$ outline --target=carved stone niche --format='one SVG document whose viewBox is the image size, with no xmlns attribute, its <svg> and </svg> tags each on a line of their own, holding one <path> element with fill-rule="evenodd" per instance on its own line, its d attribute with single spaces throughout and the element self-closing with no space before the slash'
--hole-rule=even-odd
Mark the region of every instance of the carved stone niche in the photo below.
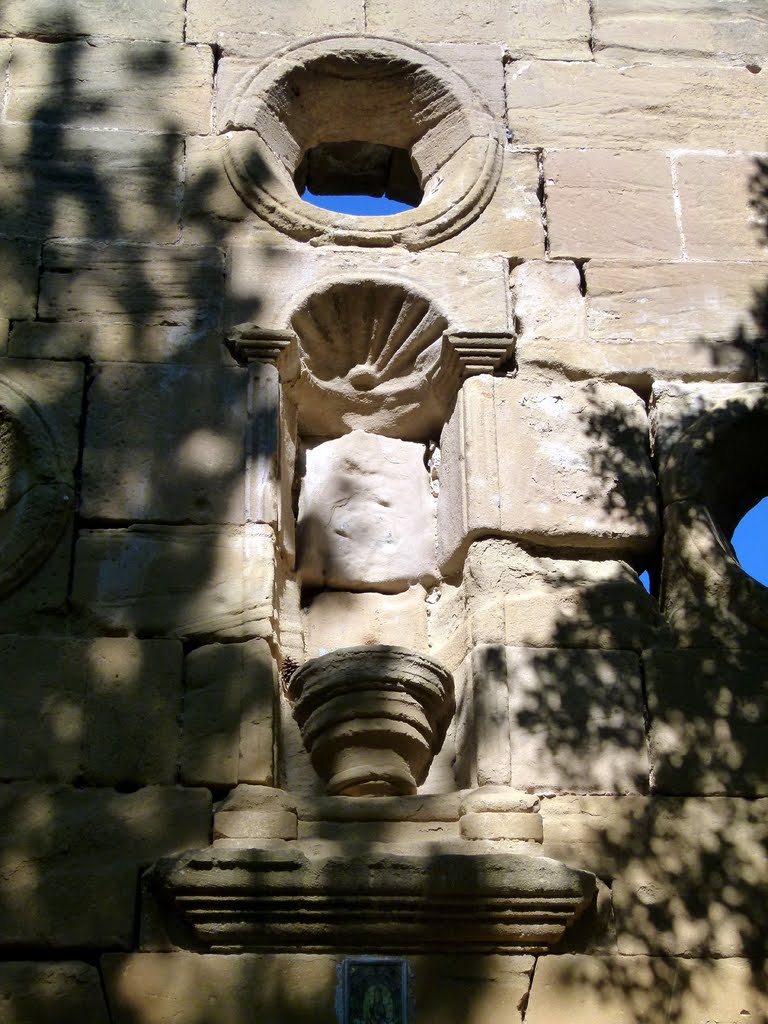
<svg viewBox="0 0 768 1024">
<path fill-rule="evenodd" d="M 450 414 L 463 380 L 476 373 L 493 371 L 513 354 L 514 338 L 507 334 L 446 334 L 449 322 L 442 308 L 410 283 L 395 276 L 377 275 L 373 277 L 342 276 L 300 298 L 290 321 L 297 338 L 297 352 L 286 354 L 281 361 L 286 394 L 298 408 L 298 427 L 302 436 L 335 437 L 356 429 L 407 440 L 424 440 L 437 435 Z"/>
<path fill-rule="evenodd" d="M 276 848 L 204 849 L 157 862 L 146 877 L 172 941 L 183 948 L 215 952 L 315 950 L 325 952 L 392 952 L 545 953 L 593 902 L 596 889 L 595 876 L 550 859 L 523 854 L 436 852 L 409 855 L 319 844 L 296 844 Z"/>
<path fill-rule="evenodd" d="M 664 548 L 662 582 L 662 608 L 683 646 L 768 647 L 768 588 L 743 571 L 729 540 L 741 517 L 768 492 L 768 461 L 762 456 L 768 446 L 768 384 L 717 384 L 681 386 L 657 385 L 654 390 L 655 441 L 664 506 Z"/>
<path fill-rule="evenodd" d="M 298 239 L 324 243 L 376 246 L 404 245 L 418 250 L 457 234 L 480 214 L 497 188 L 504 144 L 492 114 L 464 80 L 440 61 L 419 48 L 376 37 L 341 36 L 319 39 L 288 47 L 247 74 L 236 86 L 237 101 L 224 114 L 225 129 L 236 129 L 227 135 L 226 165 L 230 181 L 248 206 L 279 230 Z M 344 158 L 344 145 L 356 152 L 351 171 L 353 179 L 369 177 L 384 154 L 397 172 L 393 183 L 391 171 L 379 189 L 414 199 L 423 191 L 423 199 L 416 208 L 387 217 L 367 217 L 324 211 L 302 201 L 299 194 L 307 172 L 306 154 L 317 156 L 327 180 L 330 164 Z"/>
<path fill-rule="evenodd" d="M 360 796 L 413 794 L 426 777 L 435 754 L 441 749 L 455 707 L 453 678 L 441 665 L 421 654 L 385 644 L 342 649 L 308 661 L 291 676 L 286 691 L 315 770 L 327 782 L 330 795 Z"/>
<path fill-rule="evenodd" d="M 6 378 L 0 378 L 0 595 L 6 594 L 32 574 L 51 552 L 60 537 L 73 509 L 73 494 L 56 440 L 50 430 L 40 407 L 17 384 Z"/>
</svg>

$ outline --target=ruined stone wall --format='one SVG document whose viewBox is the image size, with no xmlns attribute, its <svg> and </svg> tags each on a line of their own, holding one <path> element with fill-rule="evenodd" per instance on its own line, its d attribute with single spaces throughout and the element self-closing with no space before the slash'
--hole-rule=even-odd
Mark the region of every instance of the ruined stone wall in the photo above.
<svg viewBox="0 0 768 1024">
<path fill-rule="evenodd" d="M 0 1023 L 203 1024 L 336 1020 L 337 967 L 349 953 L 408 957 L 418 1024 L 766 1021 L 768 590 L 742 571 L 728 541 L 738 518 L 768 491 L 767 136 L 768 10 L 761 0 L 493 0 L 0 0 L 0 253 L 0 944 Z M 327 213 L 299 199 L 305 183 L 317 191 L 376 190 L 420 202 L 407 213 L 373 218 Z M 352 688 L 340 702 L 342 725 L 305 706 L 333 670 Z M 351 769 L 344 744 L 369 718 L 384 723 Z"/>
</svg>

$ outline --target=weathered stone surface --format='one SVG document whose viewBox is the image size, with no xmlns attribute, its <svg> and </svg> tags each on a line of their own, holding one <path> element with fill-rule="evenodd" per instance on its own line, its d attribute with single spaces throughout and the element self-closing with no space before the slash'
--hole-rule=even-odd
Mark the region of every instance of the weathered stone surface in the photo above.
<svg viewBox="0 0 768 1024">
<path fill-rule="evenodd" d="M 737 3 L 717 3 L 710 0 L 654 0 L 638 3 L 631 0 L 599 0 L 594 6 L 594 46 L 597 59 L 625 64 L 634 61 L 657 63 L 681 62 L 690 63 L 720 63 L 738 65 L 762 65 L 768 50 L 768 20 L 761 0 L 741 0 Z"/>
<path fill-rule="evenodd" d="M 181 776 L 185 784 L 232 785 L 241 782 L 271 785 L 273 778 L 274 717 L 277 680 L 275 663 L 266 641 L 255 639 L 243 644 L 214 644 L 199 648 L 188 655 L 186 661 L 186 685 L 182 725 Z"/>
<path fill-rule="evenodd" d="M 490 784 L 482 786 L 464 795 L 461 802 L 461 813 L 465 814 L 475 812 L 479 813 L 492 812 L 537 812 L 541 803 L 537 796 L 507 786 Z"/>
<path fill-rule="evenodd" d="M 507 261 L 500 257 L 471 258 L 454 254 L 434 252 L 414 253 L 383 251 L 373 254 L 358 250 L 303 247 L 299 249 L 288 247 L 283 243 L 266 248 L 255 242 L 233 245 L 228 254 L 227 278 L 229 286 L 225 298 L 226 320 L 231 326 L 252 320 L 264 328 L 286 329 L 301 297 L 319 291 L 325 284 L 342 279 L 364 280 L 367 276 L 392 275 L 401 281 L 405 280 L 429 297 L 445 314 L 453 331 L 507 331 Z M 291 275 L 292 288 L 284 289 L 285 274 Z"/>
<path fill-rule="evenodd" d="M 88 243 L 56 242 L 44 246 L 40 294 L 40 315 L 48 319 L 71 321 L 96 320 L 126 325 L 126 358 L 132 358 L 128 353 L 143 350 L 142 335 L 147 325 L 162 324 L 187 330 L 168 333 L 180 342 L 192 326 L 198 331 L 208 331 L 219 323 L 221 299 L 220 290 L 215 285 L 221 274 L 221 254 L 214 249 L 196 246 L 173 247 L 128 245 L 100 246 Z"/>
<path fill-rule="evenodd" d="M 290 37 L 307 37 L 332 31 L 342 33 L 364 30 L 364 0 L 333 0 L 330 4 L 317 0 L 299 5 L 286 5 L 277 0 L 268 0 L 260 6 L 258 17 L 254 17 L 253 8 L 249 0 L 226 0 L 214 10 L 205 0 L 190 0 L 187 9 L 186 37 L 188 41 L 217 43 L 220 34 L 243 33 L 283 33 Z"/>
<path fill-rule="evenodd" d="M 0 787 L 0 811 L 5 824 L 0 841 L 4 878 L 1 894 L 0 942 L 3 946 L 35 948 L 41 950 L 57 948 L 130 948 L 133 941 L 136 890 L 140 869 L 162 855 L 208 842 L 210 795 L 204 790 L 183 791 L 169 787 L 148 787 L 128 795 L 109 790 L 48 787 L 30 783 L 16 783 Z"/>
<path fill-rule="evenodd" d="M 614 385 L 596 383 L 580 386 L 565 382 L 539 382 L 520 376 L 515 379 L 474 378 L 464 385 L 455 410 L 441 437 L 440 493 L 438 503 L 438 560 L 443 567 L 453 567 L 473 536 L 491 532 L 518 537 L 531 543 L 566 545 L 573 550 L 598 548 L 616 555 L 647 549 L 653 544 L 657 529 L 655 483 L 647 453 L 647 420 L 643 403 L 633 393 Z M 568 439 L 567 446 L 551 437 L 554 422 Z M 513 446 L 506 443 L 511 438 L 521 439 Z"/>
<path fill-rule="evenodd" d="M 636 264 L 596 261 L 590 261 L 585 270 L 586 277 L 589 333 L 591 340 L 602 342 L 659 342 L 658 348 L 670 343 L 686 343 L 689 351 L 698 344 L 709 355 L 712 372 L 719 375 L 720 361 L 717 355 L 725 343 L 755 336 L 761 328 L 753 320 L 751 313 L 755 290 L 764 283 L 765 269 L 759 264 L 742 263 L 706 264 Z M 712 348 L 706 346 L 707 339 L 717 344 Z"/>
<path fill-rule="evenodd" d="M 676 161 L 676 175 L 681 207 L 681 227 L 686 254 L 692 260 L 768 260 L 768 248 L 764 220 L 759 216 L 757 200 L 762 161 L 759 157 L 718 155 L 681 154 Z M 768 19 L 765 20 L 765 30 L 768 43 Z"/>
<path fill-rule="evenodd" d="M 376 821 L 347 821 L 342 823 L 334 821 L 299 821 L 299 838 L 305 840 L 323 840 L 355 846 L 361 844 L 369 847 L 373 844 L 382 844 L 406 853 L 419 843 L 421 849 L 434 849 L 434 844 L 441 842 L 461 843 L 459 823 L 455 821 L 406 821 L 380 820 Z"/>
<path fill-rule="evenodd" d="M 108 1024 L 109 1020 L 98 971 L 93 965 L 72 961 L 62 961 L 54 963 L 17 961 L 0 963 L 0 1021 L 4 1024 L 57 1024 L 64 1019 L 76 1020 L 82 1024 Z"/>
<path fill-rule="evenodd" d="M 58 123 L 66 110 L 67 123 L 73 127 L 119 128 L 169 133 L 207 133 L 210 129 L 210 107 L 213 78 L 213 57 L 209 47 L 179 46 L 153 42 L 44 43 L 36 40 L 15 40 L 11 61 L 11 78 L 7 115 L 10 121 Z"/>
<path fill-rule="evenodd" d="M 342 953 L 397 949 L 400 953 L 465 951 L 468 945 L 476 952 L 541 952 L 550 947 L 593 901 L 596 886 L 594 876 L 537 855 L 479 851 L 468 843 L 408 852 L 361 846 L 345 851 L 335 843 L 309 840 L 289 845 L 262 842 L 249 849 L 208 848 L 157 861 L 148 879 L 177 941 L 187 948 L 215 948 L 220 952 L 293 951 L 299 942 L 317 950 Z M 446 916 L 455 923 L 453 930 L 444 928 Z"/>
<path fill-rule="evenodd" d="M 136 40 L 169 41 L 182 42 L 184 27 L 184 0 L 73 0 L 11 0 L 4 7 L 0 16 L 0 32 L 10 35 L 31 36 L 38 38 L 68 38 L 85 35 Z"/>
<path fill-rule="evenodd" d="M 540 812 L 543 819 L 544 833 L 543 854 L 576 866 L 586 867 L 587 863 L 600 878 L 612 879 L 619 876 L 633 863 L 644 863 L 649 854 L 648 845 L 652 837 L 653 822 L 664 804 L 656 799 L 640 796 L 560 795 L 542 799 Z"/>
<path fill-rule="evenodd" d="M 640 846 L 640 835 L 632 842 L 635 852 L 613 884 L 619 953 L 683 956 L 762 956 L 765 946 L 765 934 L 768 923 L 768 800 L 748 800 L 721 797 L 689 798 L 654 800 L 644 817 L 648 847 Z"/>
<path fill-rule="evenodd" d="M 5 319 L 15 319 L 35 316 L 38 270 L 40 258 L 40 245 L 26 240 L 14 240 L 3 238 L 0 241 L 0 260 L 5 269 L 0 282 L 0 311 Z"/>
<path fill-rule="evenodd" d="M 148 526 L 123 529 L 82 531 L 77 545 L 73 600 L 107 627 L 139 632 L 201 637 L 221 636 L 232 640 L 273 635 L 274 537 L 270 527 L 255 525 L 238 528 Z"/>
<path fill-rule="evenodd" d="M 267 786 L 253 785 L 240 785 L 215 809 L 213 826 L 214 846 L 225 845 L 231 847 L 235 841 L 249 841 L 265 839 L 297 840 L 297 816 L 295 802 L 284 791 Z"/>
<path fill-rule="evenodd" d="M 752 651 L 658 651 L 645 654 L 645 675 L 651 721 L 650 729 L 651 781 L 654 789 L 662 793 L 699 794 L 725 793 L 768 796 L 768 783 L 764 771 L 765 750 L 768 737 L 768 669 L 765 653 Z"/>
<path fill-rule="evenodd" d="M 470 545 L 460 586 L 442 585 L 440 600 L 433 606 L 430 617 L 430 635 L 434 653 L 453 671 L 457 670 L 470 650 L 481 644 L 507 644 L 514 647 L 554 647 L 635 650 L 639 651 L 662 642 L 666 631 L 656 604 L 645 591 L 635 572 L 621 562 L 543 558 L 529 554 L 512 542 L 491 538 Z"/>
<path fill-rule="evenodd" d="M 582 295 L 579 268 L 564 260 L 552 263 L 530 261 L 512 271 L 513 311 L 519 330 L 515 349 L 519 365 L 554 370 L 573 380 L 590 379 L 610 380 L 647 393 L 656 379 L 703 380 L 715 379 L 750 380 L 754 374 L 752 355 L 737 338 L 740 325 L 751 335 L 757 327 L 747 321 L 746 304 L 749 282 L 759 280 L 759 265 L 628 264 L 591 259 L 584 268 L 586 296 Z"/>
<path fill-rule="evenodd" d="M 509 784 L 530 791 L 634 792 L 646 790 L 649 769 L 643 718 L 643 698 L 638 657 L 626 652 L 480 646 L 472 652 L 470 673 L 462 695 L 462 702 L 476 702 L 474 710 L 460 709 L 460 717 L 474 723 L 461 745 L 473 747 L 477 783 Z"/>
<path fill-rule="evenodd" d="M 360 797 L 323 797 L 317 800 L 305 799 L 298 801 L 298 811 L 301 821 L 342 822 L 416 821 L 427 822 L 443 821 L 448 822 L 457 821 L 460 815 L 461 794 L 456 792 L 435 795 Z"/>
<path fill-rule="evenodd" d="M 673 1019 L 680 1024 L 698 1024 L 702 1021 L 733 1021 L 763 1017 L 768 1009 L 759 966 L 746 960 L 667 960 L 645 957 L 592 957 L 581 954 L 543 957 L 537 963 L 526 1018 L 528 1024 L 553 1024 L 566 1018 L 574 1024 L 613 1024 L 617 1021 L 647 1024 L 664 1019 Z"/>
<path fill-rule="evenodd" d="M 297 533 L 299 569 L 305 584 L 343 589 L 403 591 L 416 582 L 430 583 L 437 577 L 434 556 L 434 502 L 430 489 L 430 477 L 425 465 L 425 448 L 421 445 L 357 431 L 306 450 L 306 470 L 301 489 Z"/>
<path fill-rule="evenodd" d="M 81 516 L 101 521 L 244 522 L 246 511 L 244 488 L 247 372 L 238 368 L 200 368 L 184 366 L 142 366 L 115 364 L 97 367 L 90 387 L 83 459 Z"/>
<path fill-rule="evenodd" d="M 761 78 L 744 68 L 651 67 L 636 65 L 616 68 L 593 62 L 519 61 L 507 66 L 507 101 L 509 121 L 514 141 L 517 145 L 562 148 L 594 147 L 650 150 L 654 149 L 707 148 L 761 151 L 765 144 L 763 126 L 768 116 L 768 97 Z M 743 116 L 733 117 L 733 111 L 738 109 Z"/>
<path fill-rule="evenodd" d="M 407 33 L 413 38 L 426 41 L 494 42 L 507 44 L 515 55 L 531 55 L 555 59 L 590 59 L 589 43 L 590 27 L 588 6 L 580 0 L 550 0 L 535 4 L 530 0 L 518 0 L 510 5 L 499 0 L 482 0 L 478 3 L 459 3 L 451 9 L 450 24 L 441 24 L 434 16 L 434 9 L 424 0 L 409 4 L 402 0 L 367 0 L 367 31 L 384 35 Z"/>
<path fill-rule="evenodd" d="M 538 190 L 539 176 L 537 159 L 534 154 L 517 153 L 507 150 L 504 155 L 502 174 L 491 201 L 474 222 L 461 232 L 436 246 L 436 251 L 459 252 L 468 255 L 502 254 L 511 258 L 533 258 L 544 256 L 544 234 Z"/>
<path fill-rule="evenodd" d="M 132 1024 L 138 1018 L 145 1024 L 197 1024 L 212 1008 L 231 1024 L 242 1024 L 255 1019 L 283 1021 L 287 1024 L 315 1024 L 326 1007 L 328 1020 L 333 1019 L 338 957 L 327 955 L 296 954 L 288 956 L 276 954 L 204 955 L 177 952 L 169 954 L 106 955 L 101 961 L 113 1024 Z M 473 956 L 464 954 L 460 957 L 420 955 L 408 958 L 414 971 L 415 996 L 422 1024 L 492 1024 L 502 1018 L 509 1024 L 522 1024 L 522 1007 L 535 961 L 529 956 Z"/>
<path fill-rule="evenodd" d="M 174 242 L 179 232 L 179 193 L 182 170 L 181 139 L 138 132 L 67 130 L 57 127 L 3 125 L 0 136 L 2 178 L 0 182 L 0 206 L 3 210 L 4 230 L 10 234 L 36 237 L 133 238 L 143 241 Z"/>
<path fill-rule="evenodd" d="M 464 814 L 460 821 L 460 830 L 463 838 L 469 840 L 513 840 L 541 842 L 543 834 L 541 817 L 537 813 L 511 812 L 469 812 Z"/>
<path fill-rule="evenodd" d="M 548 262 L 535 260 L 521 264 L 511 272 L 514 317 L 518 327 L 516 350 L 520 361 L 535 357 L 541 345 L 549 343 L 559 346 L 569 343 L 583 345 L 587 340 L 586 302 L 582 290 L 581 276 L 578 266 L 568 261 Z"/>
<path fill-rule="evenodd" d="M 372 644 L 400 644 L 428 654 L 427 607 L 427 592 L 419 585 L 414 585 L 399 594 L 387 595 L 370 592 L 357 593 L 328 591 L 318 594 L 304 611 L 306 649 L 308 657 L 315 657 L 339 648 Z"/>
<path fill-rule="evenodd" d="M 79 424 L 82 406 L 83 370 L 78 366 L 1 359 L 0 364 L 0 594 L 3 598 L 2 617 L 12 623 L 19 613 L 22 618 L 32 610 L 60 608 L 66 598 L 71 552 L 71 531 L 75 494 L 75 470 L 78 458 Z"/>
<path fill-rule="evenodd" d="M 222 333 L 214 324 L 209 331 L 202 327 L 198 330 L 195 326 L 152 324 L 136 330 L 130 322 L 120 322 L 108 314 L 103 318 L 88 315 L 84 320 L 72 322 L 16 321 L 9 342 L 9 355 L 18 358 L 31 358 L 69 360 L 86 359 L 104 363 L 114 362 L 212 364 L 231 363 L 231 358 L 222 346 Z"/>
<path fill-rule="evenodd" d="M 547 220 L 551 255 L 555 257 L 589 257 L 674 259 L 681 255 L 681 241 L 674 210 L 672 169 L 665 153 L 620 152 L 592 149 L 547 153 L 544 162 Z"/>
</svg>

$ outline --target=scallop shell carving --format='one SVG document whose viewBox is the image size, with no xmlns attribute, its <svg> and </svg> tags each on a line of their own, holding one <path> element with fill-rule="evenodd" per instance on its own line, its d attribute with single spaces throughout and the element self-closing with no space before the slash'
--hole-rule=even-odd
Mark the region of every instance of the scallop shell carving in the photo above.
<svg viewBox="0 0 768 1024">
<path fill-rule="evenodd" d="M 386 383 L 424 369 L 439 353 L 439 343 L 447 324 L 446 318 L 429 300 L 398 283 L 378 281 L 347 282 L 335 284 L 323 292 L 312 296 L 293 314 L 292 325 L 297 335 L 306 367 L 313 376 L 324 382 L 346 381 L 359 391 L 369 391 Z"/>
</svg>

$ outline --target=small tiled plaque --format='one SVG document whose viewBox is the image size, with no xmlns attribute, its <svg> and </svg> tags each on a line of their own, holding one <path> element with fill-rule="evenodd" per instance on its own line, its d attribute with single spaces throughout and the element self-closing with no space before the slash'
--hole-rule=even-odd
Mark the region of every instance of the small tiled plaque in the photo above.
<svg viewBox="0 0 768 1024">
<path fill-rule="evenodd" d="M 339 989 L 338 1014 L 339 1024 L 411 1024 L 409 989 L 409 966 L 407 960 L 400 958 L 370 957 L 347 958 L 342 964 Z"/>
</svg>

